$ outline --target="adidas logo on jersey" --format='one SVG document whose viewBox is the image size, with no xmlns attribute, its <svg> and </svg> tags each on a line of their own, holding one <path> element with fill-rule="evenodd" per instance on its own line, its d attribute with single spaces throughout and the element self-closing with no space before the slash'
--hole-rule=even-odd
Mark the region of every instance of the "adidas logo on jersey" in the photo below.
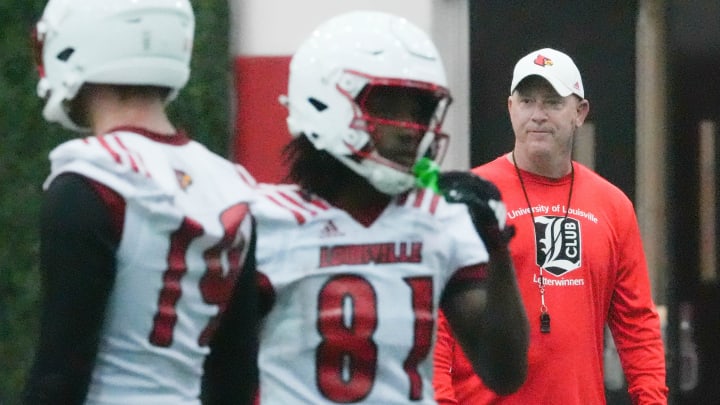
<svg viewBox="0 0 720 405">
<path fill-rule="evenodd" d="M 321 232 L 320 237 L 330 237 L 343 236 L 344 234 L 338 228 L 334 223 L 332 220 L 328 220 Z"/>
</svg>

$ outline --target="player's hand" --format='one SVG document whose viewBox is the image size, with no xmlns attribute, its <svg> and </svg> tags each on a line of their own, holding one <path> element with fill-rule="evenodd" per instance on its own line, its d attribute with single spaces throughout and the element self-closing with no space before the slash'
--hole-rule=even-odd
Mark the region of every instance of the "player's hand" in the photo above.
<svg viewBox="0 0 720 405">
<path fill-rule="evenodd" d="M 448 171 L 440 174 L 438 183 L 441 191 L 447 201 L 451 203 L 462 203 L 467 205 L 476 230 L 486 245 L 489 251 L 506 248 L 515 231 L 513 226 L 505 227 L 506 215 L 506 207 L 502 201 L 500 192 L 494 184 L 468 171 Z"/>
</svg>

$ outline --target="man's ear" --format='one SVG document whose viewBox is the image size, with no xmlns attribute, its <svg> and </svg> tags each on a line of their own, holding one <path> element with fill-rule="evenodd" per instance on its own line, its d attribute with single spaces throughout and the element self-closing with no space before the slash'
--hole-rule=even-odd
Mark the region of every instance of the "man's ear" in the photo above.
<svg viewBox="0 0 720 405">
<path fill-rule="evenodd" d="M 577 127 L 582 126 L 584 122 L 589 113 L 589 101 L 585 99 L 582 99 L 578 104 L 577 108 L 576 125 Z"/>
</svg>

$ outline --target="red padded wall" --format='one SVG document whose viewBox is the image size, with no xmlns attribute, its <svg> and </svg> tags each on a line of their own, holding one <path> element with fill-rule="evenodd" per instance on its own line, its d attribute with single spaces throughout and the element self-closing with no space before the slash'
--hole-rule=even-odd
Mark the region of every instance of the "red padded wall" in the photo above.
<svg viewBox="0 0 720 405">
<path fill-rule="evenodd" d="M 270 57 L 254 56 L 237 56 L 234 61 L 237 110 L 235 136 L 231 144 L 231 154 L 233 159 L 247 168 L 259 182 L 279 182 L 283 180 L 286 170 L 281 160 L 282 147 L 291 139 L 285 123 L 286 110 L 278 101 L 278 97 L 287 92 L 287 80 L 288 68 L 291 56 L 274 56 Z"/>
</svg>

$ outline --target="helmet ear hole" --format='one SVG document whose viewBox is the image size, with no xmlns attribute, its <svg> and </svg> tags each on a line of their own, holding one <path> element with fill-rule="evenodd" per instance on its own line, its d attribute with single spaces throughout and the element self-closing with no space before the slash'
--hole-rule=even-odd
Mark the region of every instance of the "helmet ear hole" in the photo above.
<svg viewBox="0 0 720 405">
<path fill-rule="evenodd" d="M 307 101 L 319 112 L 321 112 L 328 108 L 327 104 L 323 103 L 315 98 L 311 97 Z"/>
<path fill-rule="evenodd" d="M 63 50 L 57 55 L 57 59 L 62 61 L 65 62 L 69 60 L 72 55 L 75 51 L 73 48 L 67 48 Z"/>
</svg>

